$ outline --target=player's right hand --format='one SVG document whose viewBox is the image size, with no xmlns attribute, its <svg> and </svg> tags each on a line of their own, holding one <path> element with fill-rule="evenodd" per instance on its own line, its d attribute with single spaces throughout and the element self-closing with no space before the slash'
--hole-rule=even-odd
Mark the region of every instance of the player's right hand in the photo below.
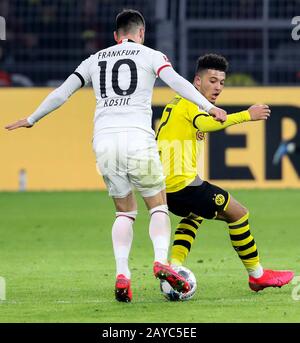
<svg viewBox="0 0 300 343">
<path fill-rule="evenodd" d="M 28 122 L 26 118 L 24 118 L 6 126 L 5 125 L 5 129 L 9 130 L 9 131 L 19 128 L 23 127 L 28 128 L 32 127 L 34 125 L 32 125 Z"/>
<path fill-rule="evenodd" d="M 227 112 L 220 108 L 216 107 L 212 107 L 209 112 L 210 115 L 217 121 L 221 122 L 225 122 L 227 118 Z"/>
<path fill-rule="evenodd" d="M 251 120 L 254 121 L 262 120 L 266 120 L 270 117 L 271 111 L 268 105 L 267 105 L 261 104 L 263 105 L 252 105 L 248 110 L 250 114 Z"/>
</svg>

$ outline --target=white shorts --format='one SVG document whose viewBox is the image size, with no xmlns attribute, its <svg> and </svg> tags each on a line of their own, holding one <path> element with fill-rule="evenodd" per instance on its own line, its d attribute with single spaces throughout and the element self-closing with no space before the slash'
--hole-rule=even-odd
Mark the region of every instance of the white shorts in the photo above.
<svg viewBox="0 0 300 343">
<path fill-rule="evenodd" d="M 165 188 L 165 179 L 154 136 L 148 132 L 137 129 L 129 129 L 119 132 L 115 130 L 108 129 L 99 131 L 94 138 L 93 145 L 96 157 L 98 171 L 102 174 L 110 196 L 117 198 L 124 198 L 132 191 L 133 186 L 140 192 L 143 197 L 149 197 L 155 195 Z"/>
</svg>

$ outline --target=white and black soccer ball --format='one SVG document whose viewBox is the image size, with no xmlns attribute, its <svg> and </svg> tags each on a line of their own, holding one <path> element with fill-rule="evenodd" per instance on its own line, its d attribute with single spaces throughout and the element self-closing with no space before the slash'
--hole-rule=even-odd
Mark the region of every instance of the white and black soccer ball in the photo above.
<svg viewBox="0 0 300 343">
<path fill-rule="evenodd" d="M 186 293 L 179 292 L 173 289 L 170 285 L 166 280 L 161 280 L 160 283 L 160 289 L 165 298 L 170 301 L 186 301 L 192 299 L 192 298 L 195 294 L 197 287 L 197 283 L 196 278 L 193 272 L 187 268 L 182 266 L 176 266 L 172 268 L 176 271 L 176 272 L 184 277 L 188 282 L 190 286 L 190 291 Z"/>
</svg>

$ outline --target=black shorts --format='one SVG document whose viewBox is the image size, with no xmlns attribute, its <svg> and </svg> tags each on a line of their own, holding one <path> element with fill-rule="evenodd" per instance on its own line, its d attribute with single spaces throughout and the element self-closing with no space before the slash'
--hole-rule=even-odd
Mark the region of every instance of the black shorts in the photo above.
<svg viewBox="0 0 300 343">
<path fill-rule="evenodd" d="M 212 219 L 216 217 L 217 213 L 224 210 L 228 203 L 229 199 L 229 193 L 226 191 L 206 181 L 204 181 L 201 185 L 193 186 L 188 186 L 181 190 L 177 192 L 171 193 L 167 193 L 167 201 L 169 210 L 174 214 L 178 216 L 184 217 L 188 216 L 192 214 L 208 219 Z"/>
</svg>

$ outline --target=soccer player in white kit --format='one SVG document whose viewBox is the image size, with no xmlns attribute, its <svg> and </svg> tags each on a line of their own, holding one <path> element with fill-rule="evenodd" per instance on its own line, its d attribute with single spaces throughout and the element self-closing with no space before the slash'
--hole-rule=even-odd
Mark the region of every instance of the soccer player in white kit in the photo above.
<svg viewBox="0 0 300 343">
<path fill-rule="evenodd" d="M 61 86 L 52 92 L 47 97 L 32 115 L 7 126 L 8 131 L 21 127 L 31 127 L 40 119 L 60 106 L 77 90 L 83 86 L 92 84 L 96 99 L 93 146 L 97 162 L 97 166 L 104 178 L 109 194 L 113 199 L 116 209 L 116 217 L 112 229 L 113 250 L 116 262 L 116 273 L 115 296 L 118 301 L 130 302 L 132 298 L 131 277 L 128 261 L 133 235 L 133 223 L 137 215 L 137 206 L 132 187 L 136 188 L 142 196 L 150 214 L 149 234 L 152 241 L 155 255 L 153 271 L 156 278 L 167 280 L 174 289 L 185 293 L 190 289 L 186 280 L 169 266 L 167 258 L 170 241 L 171 229 L 166 200 L 164 176 L 156 145 L 155 134 L 151 127 L 152 110 L 151 103 L 153 89 L 156 77 L 160 78 L 183 97 L 193 102 L 208 112 L 217 120 L 222 122 L 226 120 L 226 112 L 214 106 L 194 88 L 194 86 L 175 72 L 166 56 L 160 52 L 144 46 L 145 22 L 141 13 L 134 10 L 125 10 L 117 15 L 114 36 L 117 44 L 96 53 L 83 61 Z"/>
</svg>

